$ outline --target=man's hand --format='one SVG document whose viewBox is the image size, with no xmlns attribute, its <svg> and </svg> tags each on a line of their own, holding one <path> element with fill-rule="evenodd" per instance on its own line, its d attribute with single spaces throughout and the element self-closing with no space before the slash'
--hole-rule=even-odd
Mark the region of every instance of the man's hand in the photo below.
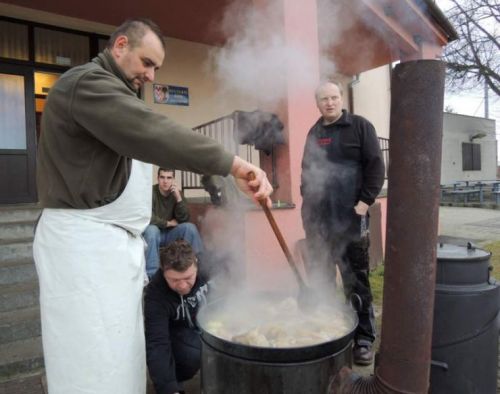
<svg viewBox="0 0 500 394">
<path fill-rule="evenodd" d="M 178 225 L 178 223 L 176 219 L 171 219 L 173 220 L 167 220 L 166 225 L 167 229 L 168 228 L 174 227 Z"/>
<path fill-rule="evenodd" d="M 273 205 L 269 196 L 273 193 L 273 189 L 267 178 L 266 173 L 258 167 L 248 162 L 237 156 L 235 156 L 231 170 L 231 174 L 233 175 L 240 190 L 256 201 L 265 200 L 268 207 Z M 255 174 L 255 179 L 250 181 L 247 177 L 251 171 Z"/>
<path fill-rule="evenodd" d="M 172 185 L 169 189 L 169 192 L 174 194 L 175 197 L 177 202 L 178 202 L 182 201 L 182 197 L 179 189 L 175 182 L 175 180 Z"/>
<path fill-rule="evenodd" d="M 364 201 L 359 201 L 357 205 L 354 207 L 356 214 L 361 215 L 359 216 L 364 216 L 366 215 L 369 208 L 369 205 L 363 202 Z"/>
</svg>

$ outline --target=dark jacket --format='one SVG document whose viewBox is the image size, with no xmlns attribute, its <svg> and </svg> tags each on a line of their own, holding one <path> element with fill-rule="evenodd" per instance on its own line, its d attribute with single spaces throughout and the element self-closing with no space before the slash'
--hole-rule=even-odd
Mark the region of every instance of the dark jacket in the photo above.
<svg viewBox="0 0 500 394">
<path fill-rule="evenodd" d="M 351 114 L 344 109 L 341 118 L 334 123 L 326 126 L 323 125 L 323 118 L 319 119 L 310 130 L 307 136 L 302 163 L 301 192 L 303 199 L 302 215 L 306 232 L 309 226 L 321 224 L 325 227 L 320 231 L 330 231 L 333 227 L 343 232 L 350 227 L 354 231 L 356 226 L 350 226 L 354 222 L 359 225 L 359 219 L 355 216 L 354 207 L 360 200 L 369 205 L 373 204 L 383 185 L 385 171 L 383 159 L 375 129 L 371 123 L 363 117 Z"/>
<path fill-rule="evenodd" d="M 234 156 L 225 151 L 215 140 L 203 136 L 186 127 L 181 126 L 165 116 L 154 112 L 137 95 L 134 89 L 115 62 L 109 51 L 105 50 L 90 62 L 73 68 L 63 74 L 51 89 L 43 113 L 37 160 L 37 175 L 38 195 L 42 207 L 87 209 L 105 205 L 115 200 L 125 188 L 130 174 L 130 158 L 166 167 L 213 175 L 227 175 L 230 170 Z"/>
<path fill-rule="evenodd" d="M 178 327 L 185 327 L 197 330 L 195 318 L 199 307 L 206 303 L 208 288 L 205 274 L 199 270 L 196 282 L 191 291 L 188 295 L 182 296 L 170 288 L 163 276 L 162 270 L 158 270 L 146 288 L 144 302 L 146 349 L 148 369 L 156 390 L 158 394 L 170 394 L 181 390 L 176 377 L 175 361 L 173 355 L 170 336 L 171 331 Z"/>
<path fill-rule="evenodd" d="M 152 215 L 150 224 L 155 225 L 161 229 L 165 229 L 167 225 L 167 221 L 174 219 L 179 223 L 184 223 L 189 221 L 189 210 L 184 200 L 177 201 L 174 193 L 170 193 L 166 196 L 164 196 L 160 193 L 158 184 L 153 185 L 152 196 Z"/>
</svg>

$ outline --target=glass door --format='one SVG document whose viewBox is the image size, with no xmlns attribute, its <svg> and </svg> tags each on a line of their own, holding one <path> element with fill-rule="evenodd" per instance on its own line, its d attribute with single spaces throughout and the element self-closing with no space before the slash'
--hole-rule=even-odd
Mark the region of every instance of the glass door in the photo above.
<svg viewBox="0 0 500 394">
<path fill-rule="evenodd" d="M 0 204 L 25 203 L 37 202 L 35 169 L 36 159 L 36 136 L 34 98 L 33 69 L 25 66 L 0 64 Z"/>
</svg>

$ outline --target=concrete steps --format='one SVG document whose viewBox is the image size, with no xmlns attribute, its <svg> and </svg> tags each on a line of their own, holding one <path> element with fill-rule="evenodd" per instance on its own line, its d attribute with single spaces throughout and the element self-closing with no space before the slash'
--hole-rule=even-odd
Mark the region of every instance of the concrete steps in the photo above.
<svg viewBox="0 0 500 394">
<path fill-rule="evenodd" d="M 32 257 L 21 254 L 16 258 L 15 252 L 8 260 L 2 261 L 0 258 L 0 285 L 10 285 L 18 283 L 22 283 L 37 282 L 37 276 L 33 258 Z M 27 246 L 27 248 L 31 248 L 31 246 Z"/>
<path fill-rule="evenodd" d="M 27 282 L 23 283 L 17 283 L 9 285 L 0 285 L 0 313 L 13 310 L 32 307 L 39 305 L 39 290 L 37 282 Z"/>
<path fill-rule="evenodd" d="M 24 220 L 10 223 L 5 221 L 0 228 L 0 240 L 14 240 L 22 238 L 32 238 L 34 235 L 34 222 L 31 220 Z"/>
<path fill-rule="evenodd" d="M 49 394 L 46 385 L 45 376 L 42 371 L 37 371 L 37 372 L 20 375 L 13 379 L 0 382 L 0 394 Z"/>
<path fill-rule="evenodd" d="M 44 365 L 41 336 L 38 281 L 32 253 L 35 223 L 41 211 L 36 205 L 17 205 L 13 206 L 0 206 L 0 393 L 11 394 L 18 393 L 43 394 L 42 383 L 44 372 Z"/>
<path fill-rule="evenodd" d="M 0 358 L 0 382 L 11 380 L 16 377 L 30 373 L 40 372 L 44 366 L 42 344 L 41 337 L 40 336 L 32 338 L 25 339 L 0 345 L 0 354 L 2 355 Z"/>
<path fill-rule="evenodd" d="M 4 344 L 21 340 L 32 338 L 36 338 L 41 336 L 40 311 L 38 306 L 34 306 L 27 308 L 17 309 L 1 313 L 0 314 L 0 344 Z"/>
<path fill-rule="evenodd" d="M 33 238 L 18 238 L 20 239 L 2 240 L 0 242 L 0 263 L 4 263 L 15 262 L 21 260 L 25 260 L 32 259 L 33 253 L 32 245 L 33 243 Z M 0 221 L 0 227 L 4 226 Z"/>
</svg>

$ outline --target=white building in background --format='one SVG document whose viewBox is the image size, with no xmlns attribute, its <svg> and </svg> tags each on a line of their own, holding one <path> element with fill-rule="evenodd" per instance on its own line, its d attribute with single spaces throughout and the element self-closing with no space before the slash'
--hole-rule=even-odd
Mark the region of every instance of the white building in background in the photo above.
<svg viewBox="0 0 500 394">
<path fill-rule="evenodd" d="M 457 181 L 492 180 L 496 180 L 497 166 L 497 143 L 495 131 L 495 120 L 452 113 L 444 113 L 442 158 L 441 169 L 441 184 L 451 184 Z"/>
<path fill-rule="evenodd" d="M 452 184 L 458 181 L 493 180 L 497 178 L 497 158 L 496 120 L 445 112 L 443 118 L 443 132 L 441 174 L 441 184 Z M 374 125 L 379 137 L 390 138 L 390 66 L 386 65 L 360 74 L 356 81 L 352 83 L 352 99 L 351 103 L 353 112 L 369 119 Z"/>
</svg>

